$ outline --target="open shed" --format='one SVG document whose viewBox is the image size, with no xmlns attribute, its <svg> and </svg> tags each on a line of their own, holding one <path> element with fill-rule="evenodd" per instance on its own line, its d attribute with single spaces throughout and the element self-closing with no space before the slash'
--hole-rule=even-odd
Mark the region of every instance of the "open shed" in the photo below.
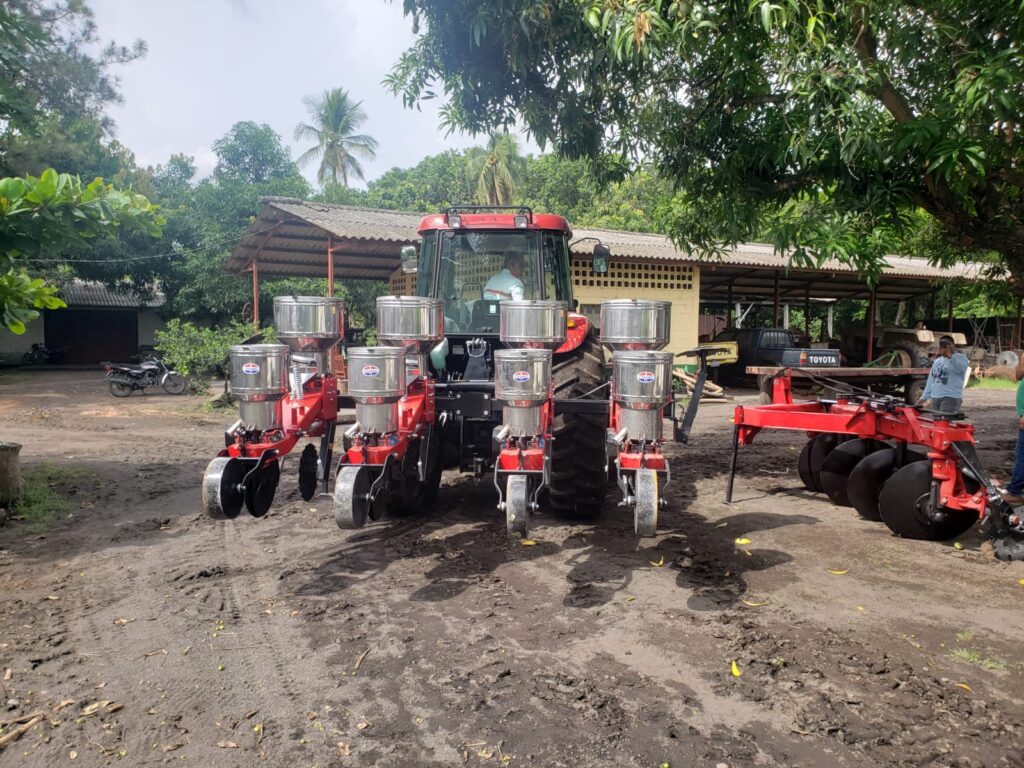
<svg viewBox="0 0 1024 768">
<path fill-rule="evenodd" d="M 771 244 L 743 243 L 713 259 L 701 259 L 680 249 L 665 235 L 574 227 L 571 248 L 574 295 L 582 312 L 594 318 L 603 298 L 624 297 L 670 299 L 673 303 L 671 349 L 678 350 L 697 342 L 701 302 L 731 308 L 738 302 L 771 301 L 774 320 L 778 325 L 782 306 L 823 300 L 862 299 L 872 302 L 913 300 L 935 294 L 941 285 L 954 281 L 983 281 L 983 264 L 965 263 L 946 268 L 932 266 L 922 259 L 900 256 L 891 256 L 873 290 L 855 269 L 836 261 L 828 261 L 816 269 L 789 267 L 787 255 L 775 252 Z M 288 198 L 264 197 L 259 215 L 240 240 L 226 266 L 234 274 L 250 274 L 256 288 L 261 278 L 290 276 L 327 277 L 330 292 L 336 280 L 366 279 L 389 280 L 395 293 L 412 293 L 414 281 L 399 270 L 401 246 L 418 242 L 417 226 L 424 214 L 328 204 Z M 594 244 L 598 240 L 610 246 L 612 255 L 608 274 L 598 275 L 589 268 Z"/>
</svg>

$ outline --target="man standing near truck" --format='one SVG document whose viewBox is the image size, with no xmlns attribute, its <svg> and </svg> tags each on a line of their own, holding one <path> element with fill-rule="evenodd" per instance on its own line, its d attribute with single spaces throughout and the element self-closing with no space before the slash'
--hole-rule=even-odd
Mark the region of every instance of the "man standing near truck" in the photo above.
<svg viewBox="0 0 1024 768">
<path fill-rule="evenodd" d="M 929 406 L 930 410 L 945 413 L 960 413 L 967 371 L 969 370 L 969 359 L 962 353 L 957 350 L 953 339 L 949 336 L 942 336 L 939 342 L 940 351 L 932 365 L 924 391 L 919 401 L 921 405 L 930 402 Z"/>
</svg>

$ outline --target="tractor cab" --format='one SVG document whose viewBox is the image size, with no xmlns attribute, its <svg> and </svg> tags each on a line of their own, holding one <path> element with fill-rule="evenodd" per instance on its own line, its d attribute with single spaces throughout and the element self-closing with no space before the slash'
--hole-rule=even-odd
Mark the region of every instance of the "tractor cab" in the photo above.
<svg viewBox="0 0 1024 768">
<path fill-rule="evenodd" d="M 529 208 L 453 207 L 444 213 L 425 217 L 418 228 L 423 240 L 418 251 L 410 245 L 403 252 L 403 270 L 418 273 L 416 292 L 418 296 L 443 299 L 447 337 L 497 337 L 499 330 L 499 304 L 506 300 L 552 300 L 565 302 L 571 311 L 574 307 L 571 282 L 569 242 L 572 232 L 564 217 L 548 214 L 534 214 Z"/>
</svg>

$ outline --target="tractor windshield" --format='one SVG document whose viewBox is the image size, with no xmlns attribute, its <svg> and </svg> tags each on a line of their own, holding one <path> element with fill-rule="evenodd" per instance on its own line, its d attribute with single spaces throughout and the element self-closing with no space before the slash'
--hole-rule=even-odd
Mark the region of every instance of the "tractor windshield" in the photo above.
<svg viewBox="0 0 1024 768">
<path fill-rule="evenodd" d="M 444 299 L 446 327 L 452 332 L 497 333 L 499 316 L 498 305 L 504 299 L 542 299 L 544 287 L 539 275 L 538 236 L 537 231 L 517 232 L 446 232 L 442 234 L 437 280 L 438 296 Z"/>
</svg>

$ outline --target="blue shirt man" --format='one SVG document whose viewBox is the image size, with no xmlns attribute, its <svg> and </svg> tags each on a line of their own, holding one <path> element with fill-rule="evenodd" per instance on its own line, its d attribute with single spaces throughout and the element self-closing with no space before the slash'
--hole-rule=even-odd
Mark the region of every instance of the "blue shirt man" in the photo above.
<svg viewBox="0 0 1024 768">
<path fill-rule="evenodd" d="M 960 412 L 967 371 L 969 370 L 969 360 L 964 354 L 956 350 L 952 337 L 944 336 L 940 340 L 940 351 L 931 368 L 924 391 L 919 402 L 923 404 L 930 400 L 930 410 L 946 413 L 956 413 Z"/>
</svg>

